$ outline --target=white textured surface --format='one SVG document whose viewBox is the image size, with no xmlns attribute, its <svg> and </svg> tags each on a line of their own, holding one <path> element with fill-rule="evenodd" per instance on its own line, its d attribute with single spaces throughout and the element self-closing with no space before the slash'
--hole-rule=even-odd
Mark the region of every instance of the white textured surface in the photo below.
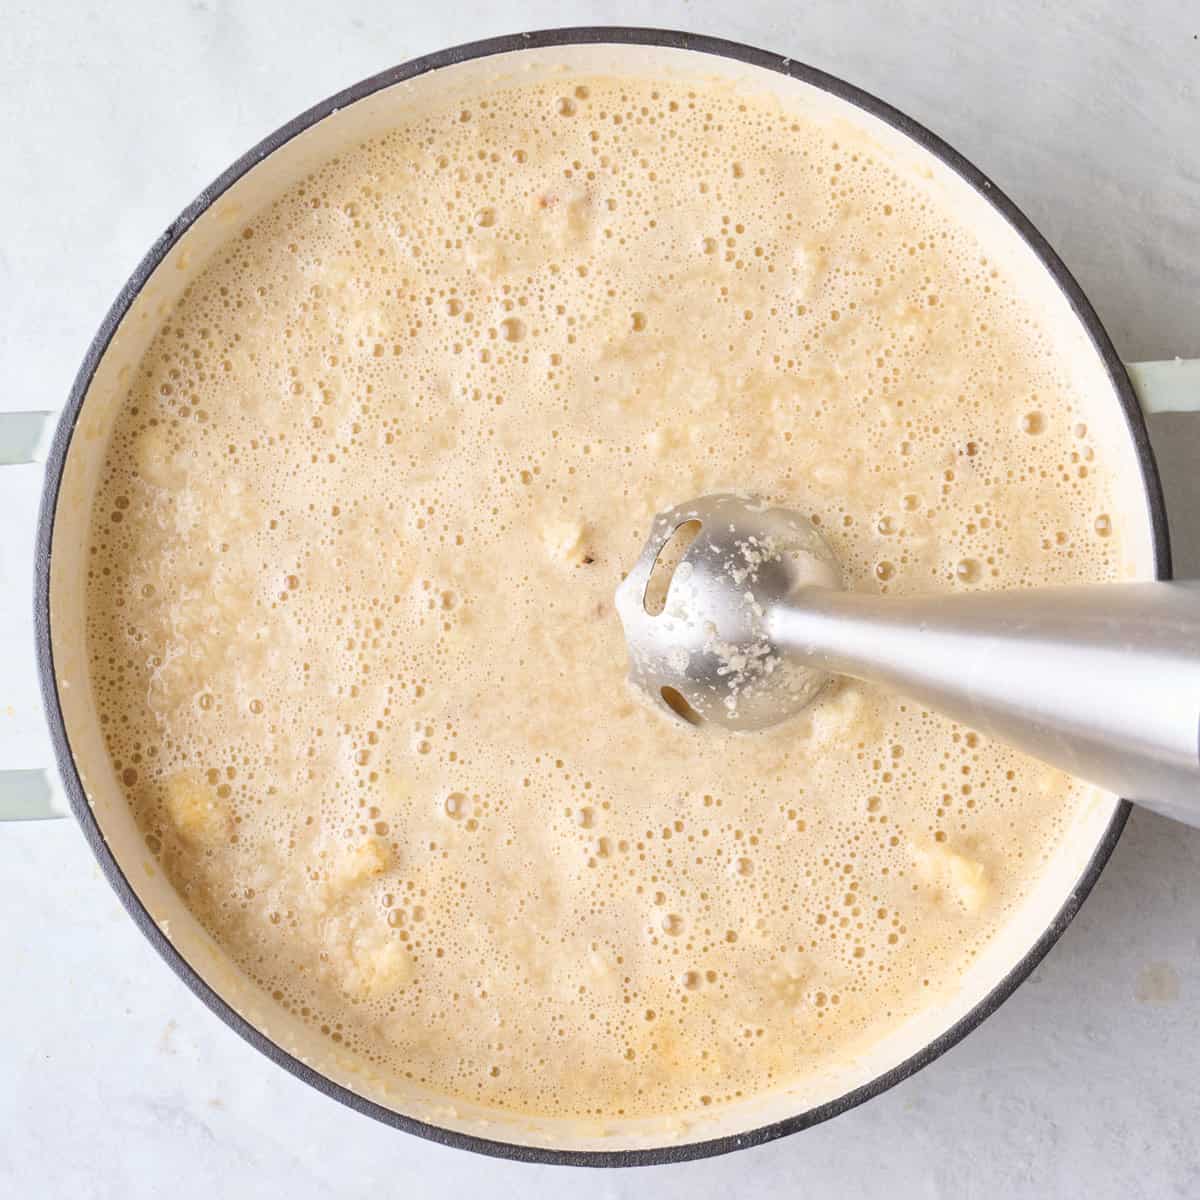
<svg viewBox="0 0 1200 1200">
<path fill-rule="evenodd" d="M 1158 1197 L 1200 1195 L 1200 1029 L 1200 834 L 1138 812 L 1087 906 L 1050 957 L 997 1015 L 933 1067 L 848 1116 L 764 1148 L 681 1167 L 608 1173 L 522 1167 L 428 1145 L 350 1113 L 280 1071 L 223 1027 L 165 967 L 121 911 L 72 823 L 0 828 L 0 1196 L 29 1197 L 397 1196 L 522 1195 L 568 1187 L 576 1196 L 683 1196 Z M 59 407 L 94 327 L 148 244 L 204 184 L 262 135 L 324 95 L 374 71 L 445 45 L 515 29 L 590 23 L 652 23 L 733 37 L 818 65 L 876 92 L 937 130 L 1011 192 L 1078 274 L 1126 359 L 1200 354 L 1200 15 L 1195 0 L 929 3 L 760 0 L 635 3 L 455 3 L 154 0 L 118 5 L 7 2 L 0 21 L 0 409 Z M 0 762 L 32 766 L 45 742 L 32 691 L 26 550 L 36 472 L 18 468 L 0 473 Z M 1177 567 L 1200 576 L 1200 418 L 1159 419 L 1153 429 L 1172 505 Z"/>
</svg>

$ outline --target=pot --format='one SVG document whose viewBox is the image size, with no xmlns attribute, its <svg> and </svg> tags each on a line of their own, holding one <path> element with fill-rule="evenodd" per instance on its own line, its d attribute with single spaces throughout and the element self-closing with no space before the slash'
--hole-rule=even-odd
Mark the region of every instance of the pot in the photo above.
<svg viewBox="0 0 1200 1200">
<path fill-rule="evenodd" d="M 623 28 L 581 28 L 502 37 L 439 52 L 370 78 L 312 108 L 264 140 L 229 168 L 166 229 L 121 291 L 88 351 L 49 447 L 38 528 L 34 590 L 37 657 L 58 770 L 0 772 L 0 817 L 38 817 L 73 811 L 106 876 L 137 925 L 168 964 L 211 1009 L 266 1056 L 327 1095 L 392 1126 L 448 1145 L 526 1161 L 611 1166 L 663 1163 L 722 1153 L 781 1137 L 845 1112 L 927 1065 L 979 1024 L 1007 998 L 1057 940 L 1096 881 L 1119 836 L 1131 806 L 1116 797 L 1102 798 L 1077 816 L 1036 887 L 969 971 L 961 988 L 887 1036 L 867 1054 L 820 1077 L 704 1115 L 608 1122 L 602 1129 L 551 1117 L 518 1116 L 449 1101 L 373 1072 L 282 1010 L 238 970 L 186 909 L 142 843 L 109 761 L 89 693 L 82 587 L 91 500 L 125 380 L 173 303 L 233 228 L 344 143 L 367 138 L 427 103 L 446 103 L 486 82 L 579 71 L 722 80 L 823 120 L 864 126 L 889 155 L 925 173 L 930 185 L 967 216 L 980 241 L 1023 271 L 1051 320 L 1078 344 L 1088 389 L 1098 402 L 1103 438 L 1124 490 L 1122 513 L 1133 563 L 1142 578 L 1170 578 L 1166 516 L 1142 410 L 1200 408 L 1200 363 L 1122 365 L 1091 306 L 1065 267 L 1023 214 L 978 170 L 929 131 L 874 97 L 820 71 L 765 52 L 707 37 Z M 51 414 L 29 413 L 0 417 L 0 463 L 29 461 Z"/>
</svg>

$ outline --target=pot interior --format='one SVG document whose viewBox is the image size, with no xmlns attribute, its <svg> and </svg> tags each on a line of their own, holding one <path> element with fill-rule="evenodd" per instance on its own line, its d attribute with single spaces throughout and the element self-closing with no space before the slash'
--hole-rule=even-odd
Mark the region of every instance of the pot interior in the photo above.
<svg viewBox="0 0 1200 1200">
<path fill-rule="evenodd" d="M 55 510 L 50 578 L 51 641 L 57 690 L 74 764 L 103 839 L 140 904 L 197 976 L 254 1029 L 320 1074 L 384 1108 L 450 1130 L 524 1147 L 610 1151 L 678 1145 L 743 1133 L 829 1105 L 920 1054 L 986 1001 L 1050 929 L 1074 893 L 1117 813 L 1117 799 L 1098 793 L 1063 837 L 1034 891 L 980 957 L 955 993 L 937 997 L 924 1012 L 863 1055 L 827 1074 L 699 1116 L 583 1125 L 552 1116 L 516 1116 L 441 1097 L 376 1073 L 285 1013 L 236 969 L 183 906 L 141 841 L 108 759 L 92 703 L 84 630 L 86 543 L 91 502 L 115 413 L 140 356 L 181 293 L 204 267 L 215 247 L 293 182 L 344 146 L 367 138 L 424 109 L 488 87 L 570 73 L 667 76 L 774 97 L 780 106 L 835 128 L 841 123 L 869 133 L 897 170 L 922 182 L 937 203 L 956 209 L 991 254 L 1026 277 L 1026 294 L 1039 301 L 1078 393 L 1095 398 L 1094 434 L 1105 443 L 1125 492 L 1122 517 L 1130 571 L 1139 578 L 1155 576 L 1151 514 L 1138 454 L 1116 387 L 1089 335 L 1043 261 L 990 201 L 936 155 L 887 121 L 810 82 L 719 54 L 647 44 L 564 44 L 495 53 L 439 67 L 387 85 L 322 117 L 252 165 L 210 200 L 176 241 L 167 234 L 147 262 L 148 275 L 133 297 L 92 376 L 74 424 Z"/>
</svg>

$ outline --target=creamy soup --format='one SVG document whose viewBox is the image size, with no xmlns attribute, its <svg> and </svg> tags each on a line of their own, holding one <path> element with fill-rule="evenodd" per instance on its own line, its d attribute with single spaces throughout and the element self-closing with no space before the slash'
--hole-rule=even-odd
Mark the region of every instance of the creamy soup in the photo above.
<svg viewBox="0 0 1200 1200">
<path fill-rule="evenodd" d="M 948 991 L 1029 890 L 1088 791 L 1068 777 L 897 697 L 851 681 L 831 684 L 801 717 L 762 735 L 704 736 L 644 706 L 630 690 L 613 591 L 638 554 L 654 512 L 713 490 L 750 490 L 817 520 L 852 589 L 893 594 L 1107 580 L 1123 562 L 1109 470 L 1047 324 L 1012 274 L 861 132 L 806 120 L 727 88 L 567 75 L 561 82 L 498 88 L 347 149 L 238 228 L 167 318 L 133 378 L 110 445 L 92 525 L 88 604 L 92 686 L 111 756 L 148 847 L 210 934 L 276 1002 L 376 1069 L 443 1094 L 515 1111 L 601 1118 L 698 1111 L 791 1082 L 862 1051 Z"/>
</svg>

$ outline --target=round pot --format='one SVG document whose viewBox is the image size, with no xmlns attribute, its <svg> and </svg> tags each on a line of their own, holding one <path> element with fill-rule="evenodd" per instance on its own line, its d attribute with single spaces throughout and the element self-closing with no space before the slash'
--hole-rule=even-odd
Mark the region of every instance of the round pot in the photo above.
<svg viewBox="0 0 1200 1200">
<path fill-rule="evenodd" d="M 127 378 L 169 308 L 231 229 L 338 147 L 392 125 L 422 103 L 447 102 L 487 81 L 577 71 L 719 79 L 827 121 L 845 120 L 866 129 L 887 152 L 922 171 L 933 187 L 967 214 L 981 241 L 1024 271 L 1046 314 L 1078 346 L 1089 393 L 1099 399 L 1103 439 L 1123 487 L 1122 522 L 1137 572 L 1145 578 L 1170 577 L 1167 525 L 1141 404 L 1183 408 L 1196 393 L 1194 364 L 1148 364 L 1127 374 L 1084 294 L 1032 224 L 977 169 L 927 130 L 871 95 L 813 68 L 745 46 L 681 33 L 619 28 L 581 28 L 503 37 L 443 51 L 382 73 L 322 102 L 268 137 L 227 170 L 167 228 L 123 288 L 87 353 L 49 449 L 37 535 L 35 578 L 36 650 L 58 772 L 0 772 L 0 816 L 49 816 L 64 796 L 105 873 L 134 921 L 168 964 L 217 1015 L 273 1061 L 332 1098 L 396 1128 L 463 1149 L 528 1161 L 619 1166 L 679 1161 L 755 1145 L 814 1125 L 877 1095 L 938 1057 L 997 1008 L 1055 943 L 1093 885 L 1119 837 L 1130 805 L 1111 796 L 1080 812 L 1037 885 L 968 973 L 958 993 L 941 1000 L 843 1069 L 709 1114 L 609 1123 L 603 1128 L 477 1109 L 378 1076 L 306 1029 L 240 973 L 184 907 L 143 845 L 105 751 L 89 690 L 83 604 L 88 518 L 105 445 Z M 22 461 L 32 452 L 44 414 L 9 414 L 0 425 L 0 462 Z"/>
</svg>

